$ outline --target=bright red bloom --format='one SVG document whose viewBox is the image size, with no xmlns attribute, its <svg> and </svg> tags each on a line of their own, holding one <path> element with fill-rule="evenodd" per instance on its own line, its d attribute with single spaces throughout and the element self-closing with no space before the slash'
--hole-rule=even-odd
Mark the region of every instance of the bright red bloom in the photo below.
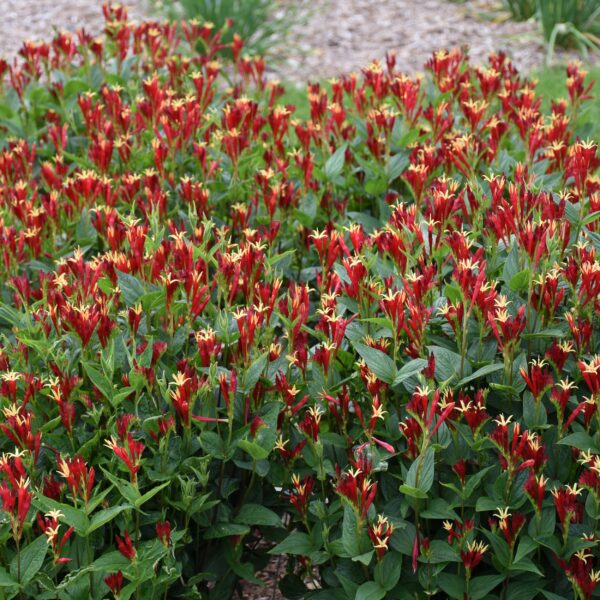
<svg viewBox="0 0 600 600">
<path fill-rule="evenodd" d="M 163 522 L 157 522 L 155 527 L 157 536 L 160 541 L 164 545 L 168 547 L 170 545 L 171 535 L 171 526 L 168 520 Z"/>
<path fill-rule="evenodd" d="M 117 572 L 105 577 L 104 581 L 111 591 L 116 599 L 120 594 L 123 583 L 123 575 L 121 571 Z"/>
<path fill-rule="evenodd" d="M 86 504 L 90 500 L 93 488 L 95 477 L 95 471 L 93 467 L 88 469 L 85 461 L 82 456 L 76 454 L 72 459 L 59 457 L 57 458 L 58 470 L 61 475 L 66 479 L 74 499 L 81 497 Z"/>
<path fill-rule="evenodd" d="M 137 474 L 141 466 L 141 455 L 146 446 L 140 441 L 134 439 L 131 433 L 127 433 L 126 447 L 119 446 L 117 440 L 113 437 L 110 439 L 105 441 L 105 446 L 112 450 L 117 455 L 129 470 L 132 482 L 137 482 Z"/>
<path fill-rule="evenodd" d="M 389 541 L 394 530 L 393 526 L 386 517 L 380 514 L 378 516 L 377 521 L 369 526 L 368 530 L 368 534 L 372 542 L 378 559 L 382 559 L 388 549 Z"/>
<path fill-rule="evenodd" d="M 473 571 L 478 564 L 482 561 L 484 555 L 488 548 L 489 547 L 481 542 L 471 541 L 466 546 L 461 552 L 461 558 L 466 569 L 469 573 Z"/>
<path fill-rule="evenodd" d="M 133 561 L 137 555 L 137 553 L 127 529 L 125 529 L 123 538 L 117 535 L 115 537 L 117 544 L 119 552 L 129 560 Z"/>
</svg>

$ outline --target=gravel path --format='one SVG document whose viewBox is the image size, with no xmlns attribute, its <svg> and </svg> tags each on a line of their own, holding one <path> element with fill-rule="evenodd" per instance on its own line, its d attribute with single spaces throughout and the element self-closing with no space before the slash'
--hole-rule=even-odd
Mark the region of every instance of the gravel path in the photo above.
<svg viewBox="0 0 600 600">
<path fill-rule="evenodd" d="M 508 51 L 517 66 L 525 71 L 543 65 L 545 50 L 538 24 L 534 22 L 516 23 L 508 19 L 501 0 L 466 0 L 462 3 L 445 0 L 291 0 L 305 3 L 305 22 L 295 27 L 286 51 L 282 53 L 284 61 L 274 69 L 279 78 L 300 82 L 331 77 L 359 69 L 375 59 L 381 60 L 389 48 L 396 51 L 398 68 L 411 73 L 419 71 L 432 52 L 442 47 L 469 46 L 473 62 L 484 62 L 491 51 L 502 49 Z M 557 58 L 562 61 L 571 57 L 563 52 Z"/>
<path fill-rule="evenodd" d="M 517 23 L 507 20 L 501 0 L 464 0 L 460 2 L 448 0 L 278 0 L 285 6 L 291 6 L 299 15 L 299 23 L 295 25 L 285 47 L 275 53 L 277 60 L 271 74 L 279 79 L 297 83 L 336 76 L 345 72 L 356 71 L 375 59 L 383 59 L 386 50 L 396 50 L 398 67 L 410 73 L 419 71 L 432 52 L 442 47 L 469 46 L 472 60 L 482 62 L 492 50 L 506 49 L 518 66 L 525 71 L 543 65 L 544 49 L 537 24 L 533 22 Z M 0 55 L 12 59 L 25 39 L 49 39 L 53 28 L 74 31 L 83 25 L 92 34 L 100 33 L 103 23 L 101 8 L 104 0 L 0 0 L 2 18 L 0 22 Z M 147 14 L 147 0 L 121 0 L 135 21 Z M 564 54 L 558 58 L 564 60 L 570 56 Z"/>
<path fill-rule="evenodd" d="M 98 34 L 102 29 L 104 21 L 102 13 L 103 0 L 0 0 L 0 56 L 7 58 L 12 58 L 25 40 L 51 40 L 53 28 L 75 32 L 78 28 L 83 27 L 91 34 Z M 120 4 L 127 7 L 131 18 L 138 19 L 144 14 L 140 0 L 120 0 Z"/>
</svg>

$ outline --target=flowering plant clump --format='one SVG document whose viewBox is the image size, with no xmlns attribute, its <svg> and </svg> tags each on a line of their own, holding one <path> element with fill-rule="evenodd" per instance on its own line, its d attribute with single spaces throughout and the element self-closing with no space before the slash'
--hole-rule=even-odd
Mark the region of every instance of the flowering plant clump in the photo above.
<svg viewBox="0 0 600 600">
<path fill-rule="evenodd" d="M 221 32 L 205 22 L 130 24 L 122 7 L 105 6 L 105 38 L 59 33 L 49 44 L 24 43 L 18 64 L 1 63 L 0 148 L 0 540 L 0 590 L 5 598 L 230 598 L 276 556 L 287 556 L 278 583 L 286 598 L 590 599 L 599 595 L 600 447 L 600 233 L 600 157 L 596 143 L 581 136 L 576 121 L 593 89 L 579 65 L 568 66 L 567 100 L 553 100 L 550 114 L 542 114 L 534 83 L 519 74 L 505 55 L 493 54 L 487 67 L 472 67 L 461 51 L 440 51 L 427 64 L 425 77 L 408 78 L 397 69 L 394 56 L 331 83 L 331 90 L 309 85 L 310 118 L 296 120 L 279 84 L 266 80 L 263 60 L 246 56 L 240 37 L 224 45 Z"/>
</svg>

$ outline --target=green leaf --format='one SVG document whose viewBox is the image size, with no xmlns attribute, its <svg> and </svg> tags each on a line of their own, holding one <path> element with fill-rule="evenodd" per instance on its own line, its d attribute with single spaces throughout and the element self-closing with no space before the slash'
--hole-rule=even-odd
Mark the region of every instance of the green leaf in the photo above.
<svg viewBox="0 0 600 600">
<path fill-rule="evenodd" d="M 122 505 L 114 506 L 101 510 L 92 517 L 90 525 L 85 534 L 86 536 L 112 520 L 124 510 L 131 508 L 130 504 L 126 504 Z"/>
<path fill-rule="evenodd" d="M 97 368 L 86 362 L 83 362 L 83 367 L 86 373 L 93 384 L 102 394 L 107 399 L 112 403 L 114 389 L 112 384 L 104 374 L 100 372 Z"/>
<path fill-rule="evenodd" d="M 295 531 L 269 551 L 269 554 L 277 555 L 281 554 L 300 555 L 307 556 L 317 550 L 308 534 L 301 532 Z"/>
<path fill-rule="evenodd" d="M 522 270 L 517 273 L 511 277 L 508 283 L 509 288 L 513 291 L 518 293 L 524 291 L 528 289 L 531 277 L 531 274 L 529 270 Z"/>
<path fill-rule="evenodd" d="M 481 482 L 490 470 L 494 468 L 493 465 L 480 470 L 473 475 L 467 478 L 465 489 L 465 497 L 468 498 L 472 495 L 476 488 Z"/>
<path fill-rule="evenodd" d="M 387 591 L 382 587 L 375 581 L 370 581 L 362 584 L 358 589 L 356 593 L 355 600 L 379 600 L 385 597 Z"/>
<path fill-rule="evenodd" d="M 503 369 L 504 365 L 501 363 L 496 363 L 492 364 L 486 365 L 477 370 L 470 375 L 462 379 L 457 383 L 457 387 L 463 386 L 465 384 L 485 376 L 499 371 Z"/>
<path fill-rule="evenodd" d="M 395 551 L 389 550 L 387 551 L 382 560 L 379 560 L 374 571 L 374 579 L 379 585 L 387 591 L 392 590 L 399 582 L 401 573 L 402 555 Z"/>
<path fill-rule="evenodd" d="M 142 282 L 135 277 L 117 270 L 118 286 L 121 291 L 125 304 L 129 307 L 133 307 L 140 299 L 144 294 L 146 290 Z"/>
<path fill-rule="evenodd" d="M 524 339 L 546 339 L 565 338 L 565 332 L 559 329 L 553 328 L 549 328 L 537 332 L 527 333 L 525 332 L 520 336 Z"/>
<path fill-rule="evenodd" d="M 434 498 L 429 503 L 427 509 L 421 512 L 421 517 L 428 519 L 439 519 L 448 520 L 446 519 L 458 520 L 459 518 L 458 514 L 453 510 L 451 508 L 447 501 L 442 498 Z"/>
<path fill-rule="evenodd" d="M 246 535 L 251 529 L 246 525 L 238 524 L 236 523 L 224 522 L 222 523 L 218 523 L 208 529 L 204 535 L 205 539 L 215 539 L 233 536 Z"/>
<path fill-rule="evenodd" d="M 486 597 L 497 586 L 505 580 L 505 576 L 501 575 L 487 575 L 473 578 L 470 583 L 471 600 L 480 600 Z"/>
<path fill-rule="evenodd" d="M 428 350 L 434 355 L 436 364 L 435 369 L 435 377 L 438 382 L 443 382 L 458 378 L 461 362 L 461 356 L 455 352 L 438 346 L 428 346 Z M 469 376 L 472 370 L 469 362 L 465 359 L 463 366 L 464 371 L 463 375 Z"/>
<path fill-rule="evenodd" d="M 518 562 L 536 549 L 538 545 L 533 539 L 527 536 L 523 536 L 520 541 L 515 555 L 514 562 Z"/>
<path fill-rule="evenodd" d="M 3 567 L 0 567 L 0 587 L 10 587 L 18 585 L 17 580 L 10 575 Z"/>
<path fill-rule="evenodd" d="M 341 538 L 343 549 L 347 556 L 353 556 L 361 553 L 359 538 L 360 533 L 358 527 L 358 523 L 354 509 L 345 504 L 342 525 L 342 536 Z"/>
<path fill-rule="evenodd" d="M 20 557 L 21 574 L 20 581 L 23 586 L 33 579 L 42 566 L 47 553 L 48 545 L 47 536 L 41 535 L 23 549 L 21 550 Z M 11 562 L 10 567 L 11 575 L 16 578 L 18 570 L 18 563 L 16 555 Z"/>
<path fill-rule="evenodd" d="M 453 574 L 443 572 L 438 575 L 437 582 L 441 589 L 451 598 L 455 600 L 463 600 L 465 593 L 465 585 L 464 578 Z"/>
<path fill-rule="evenodd" d="M 364 360 L 368 368 L 382 381 L 389 384 L 393 384 L 396 378 L 397 370 L 393 360 L 385 353 L 378 349 L 370 347 L 361 343 L 355 343 L 354 345 L 358 353 Z"/>
<path fill-rule="evenodd" d="M 263 460 L 267 458 L 270 454 L 270 450 L 263 447 L 255 442 L 247 440 L 240 440 L 238 443 L 238 447 L 249 454 L 254 460 Z"/>
<path fill-rule="evenodd" d="M 399 489 L 402 493 L 408 496 L 419 499 L 425 499 L 428 497 L 427 494 L 416 488 L 407 484 L 402 484 Z"/>
<path fill-rule="evenodd" d="M 333 180 L 341 174 L 345 160 L 345 153 L 347 148 L 347 144 L 342 144 L 330 157 L 325 164 L 324 170 L 326 179 Z"/>
<path fill-rule="evenodd" d="M 538 575 L 543 576 L 542 572 L 538 568 L 529 558 L 524 558 L 519 561 L 512 563 L 509 568 L 510 571 L 527 572 L 533 573 Z"/>
<path fill-rule="evenodd" d="M 371 562 L 374 554 L 374 550 L 371 550 L 371 551 L 361 554 L 352 557 L 352 561 L 355 562 L 359 562 L 364 565 L 368 567 Z"/>
<path fill-rule="evenodd" d="M 104 474 L 120 493 L 123 498 L 133 505 L 141 498 L 140 494 L 137 488 L 127 481 L 119 478 L 113 475 L 106 469 L 102 468 Z"/>
<path fill-rule="evenodd" d="M 139 508 L 171 483 L 169 480 L 161 484 L 153 486 L 150 490 L 135 500 L 134 504 L 135 508 Z"/>
<path fill-rule="evenodd" d="M 423 369 L 427 367 L 428 361 L 424 359 L 414 359 L 404 365 L 399 371 L 393 382 L 394 386 L 398 385 L 406 380 L 419 374 Z"/>
<path fill-rule="evenodd" d="M 574 447 L 582 451 L 587 452 L 591 451 L 597 454 L 600 453 L 600 450 L 597 449 L 593 438 L 584 432 L 578 432 L 568 435 L 556 443 L 573 447 Z"/>
<path fill-rule="evenodd" d="M 244 374 L 240 388 L 240 392 L 251 393 L 268 364 L 268 353 L 264 353 L 254 360 Z"/>
<path fill-rule="evenodd" d="M 262 505 L 249 503 L 251 504 L 244 504 L 235 519 L 236 522 L 248 525 L 254 525 L 276 527 L 282 527 L 282 522 L 280 517 L 272 510 Z"/>
<path fill-rule="evenodd" d="M 399 153 L 390 157 L 385 169 L 388 180 L 388 184 L 392 182 L 400 176 L 401 176 L 408 166 L 409 162 L 409 159 L 407 155 L 403 153 Z"/>
<path fill-rule="evenodd" d="M 431 489 L 434 479 L 435 449 L 429 446 L 424 454 L 419 455 L 413 462 L 407 474 L 406 483 L 409 487 L 417 489 L 426 496 L 427 492 Z"/>
<path fill-rule="evenodd" d="M 547 418 L 546 409 L 541 400 L 536 402 L 531 392 L 528 391 L 523 394 L 523 419 L 528 428 L 536 428 L 545 426 L 547 422 Z"/>
<path fill-rule="evenodd" d="M 61 503 L 46 497 L 40 494 L 34 498 L 33 505 L 40 510 L 44 512 L 48 512 L 53 510 L 57 510 L 61 512 L 63 516 L 59 520 L 69 526 L 73 526 L 78 535 L 84 535 L 89 527 L 90 523 L 88 518 L 84 512 L 69 505 Z"/>
<path fill-rule="evenodd" d="M 432 540 L 430 548 L 430 557 L 427 559 L 421 559 L 425 562 L 429 562 L 432 564 L 438 564 L 452 562 L 461 562 L 462 559 L 458 551 L 453 548 L 446 541 L 436 540 Z"/>
<path fill-rule="evenodd" d="M 502 279 L 508 284 L 512 278 L 520 272 L 519 257 L 519 253 L 518 246 L 519 245 L 515 244 L 512 249 L 509 253 L 506 260 L 504 261 L 504 265 Z"/>
</svg>

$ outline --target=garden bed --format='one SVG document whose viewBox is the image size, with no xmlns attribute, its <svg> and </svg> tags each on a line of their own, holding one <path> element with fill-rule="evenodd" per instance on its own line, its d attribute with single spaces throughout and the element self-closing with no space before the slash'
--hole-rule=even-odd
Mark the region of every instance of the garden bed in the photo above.
<svg viewBox="0 0 600 600">
<path fill-rule="evenodd" d="M 486 65 L 472 63 L 461 49 L 437 51 L 424 63 L 423 75 L 407 76 L 393 53 L 327 85 L 310 84 L 301 111 L 290 103 L 285 89 L 267 78 L 264 60 L 244 54 L 244 40 L 204 23 L 129 22 L 123 8 L 106 8 L 106 37 L 58 35 L 46 43 L 24 45 L 19 64 L 0 63 L 0 543 L 0 587 L 4 598 L 84 599 L 281 597 L 315 600 L 407 600 L 422 596 L 460 600 L 590 600 L 598 596 L 600 501 L 600 178 L 600 156 L 587 119 L 594 84 L 578 64 L 569 64 L 562 98 L 543 103 L 533 84 L 503 53 L 491 54 Z"/>
</svg>

